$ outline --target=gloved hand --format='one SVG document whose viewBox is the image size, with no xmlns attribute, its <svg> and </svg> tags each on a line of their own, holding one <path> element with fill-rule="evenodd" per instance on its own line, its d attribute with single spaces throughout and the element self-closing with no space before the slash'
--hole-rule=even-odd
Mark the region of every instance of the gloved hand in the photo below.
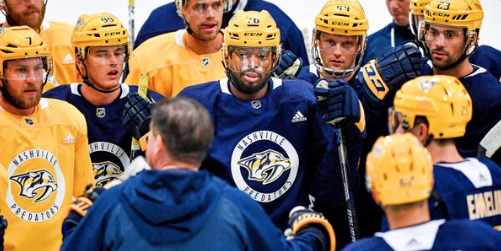
<svg viewBox="0 0 501 251">
<path fill-rule="evenodd" d="M 151 111 L 155 105 L 148 101 L 143 98 L 137 93 L 129 93 L 127 99 L 127 100 L 121 120 L 123 126 L 134 138 L 139 139 L 143 136 L 149 132 L 149 126 L 151 119 Z"/>
<path fill-rule="evenodd" d="M 361 81 L 366 95 L 374 104 L 379 105 L 385 103 L 385 98 L 389 91 L 398 91 L 404 83 L 421 75 L 421 54 L 417 45 L 411 41 L 403 45 L 392 48 L 385 52 L 375 60 L 373 59 L 363 66 L 359 73 L 358 79 Z M 387 102 L 392 102 L 392 100 L 388 100 Z"/>
<path fill-rule="evenodd" d="M 97 187 L 93 188 L 92 184 L 88 185 L 85 192 L 76 200 L 69 207 L 70 211 L 63 223 L 62 230 L 63 236 L 67 234 L 70 230 L 74 229 L 85 215 L 90 207 L 92 206 L 94 201 L 98 198 L 101 193 L 110 188 L 123 182 L 119 180 L 113 180 L 109 182 L 103 187 Z"/>
<path fill-rule="evenodd" d="M 297 56 L 289 50 L 286 50 L 282 53 L 279 64 L 275 70 L 274 69 L 273 76 L 275 77 L 283 79 L 295 79 L 299 73 L 303 63 L 301 58 Z"/>
<path fill-rule="evenodd" d="M 311 210 L 301 206 L 299 206 L 292 209 L 290 213 L 288 222 L 292 232 L 293 237 L 308 233 L 313 235 L 319 239 L 323 246 L 323 250 L 327 250 L 334 251 L 336 246 L 336 242 L 335 235 L 334 231 L 331 225 L 325 218 L 321 213 Z M 288 239 L 292 238 L 289 231 L 289 235 Z M 286 229 L 286 233 L 288 232 Z"/>
<path fill-rule="evenodd" d="M 4 237 L 5 231 L 8 225 L 7 221 L 1 214 L 0 216 L 0 250 L 4 251 L 3 250 L 4 242 Z"/>
<path fill-rule="evenodd" d="M 328 81 L 324 79 L 319 79 L 315 84 L 314 92 L 317 97 L 317 108 L 319 112 L 323 117 L 324 122 L 333 124 L 343 120 L 347 121 L 349 123 L 356 123 L 360 121 L 361 115 L 361 105 L 355 90 L 344 80 L 338 80 L 328 83 Z"/>
</svg>

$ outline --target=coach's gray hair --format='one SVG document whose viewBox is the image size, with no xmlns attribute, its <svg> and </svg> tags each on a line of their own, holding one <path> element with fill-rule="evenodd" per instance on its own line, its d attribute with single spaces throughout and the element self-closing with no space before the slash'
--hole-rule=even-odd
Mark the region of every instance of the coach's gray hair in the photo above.
<svg viewBox="0 0 501 251">
<path fill-rule="evenodd" d="M 201 164 L 206 156 L 212 142 L 214 135 L 212 120 L 207 110 L 198 102 L 192 99 L 181 97 L 165 98 L 157 103 L 154 108 L 152 114 L 152 127 L 156 133 L 161 136 L 172 159 L 192 164 Z"/>
</svg>

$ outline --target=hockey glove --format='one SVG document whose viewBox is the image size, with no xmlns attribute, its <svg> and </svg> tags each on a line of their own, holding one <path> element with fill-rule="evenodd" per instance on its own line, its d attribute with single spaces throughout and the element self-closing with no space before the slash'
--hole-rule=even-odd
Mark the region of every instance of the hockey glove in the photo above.
<svg viewBox="0 0 501 251">
<path fill-rule="evenodd" d="M 358 78 L 362 83 L 363 88 L 366 95 L 370 101 L 377 105 L 383 104 L 386 96 L 389 91 L 397 91 L 404 83 L 421 75 L 421 54 L 417 45 L 413 42 L 409 42 L 404 45 L 389 49 L 376 59 L 370 61 L 360 70 Z M 389 103 L 393 101 L 385 101 Z"/>
<path fill-rule="evenodd" d="M 0 250 L 3 251 L 4 243 L 4 239 L 5 229 L 7 228 L 8 224 L 6 219 L 1 215 L 0 216 Z"/>
<path fill-rule="evenodd" d="M 329 83 L 324 79 L 319 79 L 315 84 L 314 92 L 317 97 L 317 108 L 319 112 L 323 117 L 324 122 L 332 124 L 345 120 L 349 123 L 361 123 L 362 128 L 361 132 L 365 127 L 365 119 L 363 115 L 363 108 L 354 89 L 344 80 L 337 80 Z"/>
<path fill-rule="evenodd" d="M 273 73 L 274 77 L 280 78 L 283 79 L 296 79 L 299 73 L 302 66 L 302 60 L 301 58 L 296 56 L 295 54 L 288 50 L 286 50 L 282 53 L 279 64 Z"/>
<path fill-rule="evenodd" d="M 149 102 L 143 98 L 137 93 L 129 93 L 127 99 L 128 99 L 121 120 L 122 124 L 127 131 L 136 139 L 140 139 L 149 132 L 149 126 L 151 119 L 151 111 L 155 105 L 153 103 Z"/>
<path fill-rule="evenodd" d="M 313 235 L 319 239 L 323 246 L 322 250 L 334 251 L 336 246 L 336 242 L 335 235 L 334 231 L 331 225 L 325 218 L 321 213 L 299 206 L 291 210 L 289 221 L 289 225 L 292 230 L 293 235 L 297 236 L 308 233 Z"/>
</svg>

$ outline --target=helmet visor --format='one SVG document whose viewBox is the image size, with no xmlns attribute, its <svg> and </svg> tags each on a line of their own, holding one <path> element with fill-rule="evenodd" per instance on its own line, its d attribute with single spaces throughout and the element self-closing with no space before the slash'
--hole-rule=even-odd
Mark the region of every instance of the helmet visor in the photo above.
<svg viewBox="0 0 501 251">
<path fill-rule="evenodd" d="M 419 38 L 419 41 L 424 43 L 430 48 L 440 45 L 464 49 L 468 43 L 465 38 L 468 38 L 467 29 L 466 27 L 449 26 L 445 25 L 433 24 L 426 22 L 424 20 L 419 22 L 419 30 L 418 34 Z"/>
<path fill-rule="evenodd" d="M 88 52 L 86 58 L 91 65 L 96 66 L 113 65 L 111 64 L 123 65 L 125 62 L 129 54 L 128 48 L 130 48 L 127 43 L 120 45 L 102 46 L 98 46 L 88 47 Z"/>
<path fill-rule="evenodd" d="M 37 80 L 44 80 L 48 72 L 50 75 L 51 69 L 51 64 L 50 57 L 35 57 L 33 58 L 27 58 L 8 60 L 4 62 L 4 73 L 2 78 L 8 80 L 21 80 L 21 81 L 34 79 Z"/>
<path fill-rule="evenodd" d="M 278 53 L 277 47 L 248 47 L 232 46 L 228 46 L 227 65 L 231 71 L 236 72 L 243 72 L 250 69 L 260 72 L 265 73 L 271 72 L 277 64 L 278 60 Z"/>
</svg>

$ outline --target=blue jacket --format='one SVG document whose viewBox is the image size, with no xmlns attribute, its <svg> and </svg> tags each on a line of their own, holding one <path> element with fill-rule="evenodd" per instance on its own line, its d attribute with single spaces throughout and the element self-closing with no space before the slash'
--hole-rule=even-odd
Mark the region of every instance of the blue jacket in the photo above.
<svg viewBox="0 0 501 251">
<path fill-rule="evenodd" d="M 204 171 L 172 170 L 164 171 L 148 170 L 105 192 L 98 198 L 75 230 L 65 237 L 62 249 L 75 251 L 82 250 L 175 250 L 179 251 L 188 250 L 260 250 L 320 250 L 318 239 L 309 233 L 302 234 L 291 241 L 286 241 L 281 231 L 275 228 L 260 206 L 247 195 L 230 186 L 226 183 Z"/>
<path fill-rule="evenodd" d="M 221 28 L 225 28 L 233 16 L 237 9 L 243 9 L 245 11 L 256 11 L 267 10 L 274 19 L 281 32 L 281 38 L 282 48 L 292 51 L 296 55 L 302 58 L 305 66 L 309 61 L 302 33 L 292 20 L 280 8 L 273 4 L 262 0 L 239 0 L 240 3 L 235 6 L 230 12 L 224 14 Z M 136 48 L 145 41 L 152 37 L 185 28 L 183 20 L 178 16 L 174 2 L 172 2 L 154 9 L 141 28 L 134 44 L 134 48 Z"/>
</svg>

